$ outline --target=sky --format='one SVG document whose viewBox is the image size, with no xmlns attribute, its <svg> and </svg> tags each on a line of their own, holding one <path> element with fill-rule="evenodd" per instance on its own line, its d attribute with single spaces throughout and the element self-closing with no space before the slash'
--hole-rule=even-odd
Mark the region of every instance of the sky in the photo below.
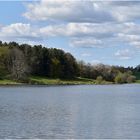
<svg viewBox="0 0 140 140">
<path fill-rule="evenodd" d="M 88 63 L 95 64 L 101 63 L 111 65 L 128 66 L 132 66 L 134 67 L 140 64 L 140 1 L 121 1 L 113 0 L 115 1 L 107 0 L 68 0 L 51 0 L 29 1 L 0 1 L 0 40 L 5 42 L 15 41 L 19 43 L 27 43 L 33 45 L 38 44 L 42 44 L 43 46 L 57 48 L 62 49 L 67 52 L 69 52 L 78 60 L 82 60 Z"/>
</svg>

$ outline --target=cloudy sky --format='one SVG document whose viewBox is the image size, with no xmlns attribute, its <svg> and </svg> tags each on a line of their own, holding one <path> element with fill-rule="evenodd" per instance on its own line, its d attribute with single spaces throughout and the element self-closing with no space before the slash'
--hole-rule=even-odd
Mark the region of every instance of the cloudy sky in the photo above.
<svg viewBox="0 0 140 140">
<path fill-rule="evenodd" d="M 23 1 L 0 1 L 0 40 L 5 41 L 16 41 L 20 43 L 41 44 L 50 47 L 60 48 L 66 51 L 71 53 L 79 60 L 83 60 L 92 64 L 101 63 L 112 65 L 135 66 L 140 63 L 140 1 L 114 1 L 106 0 L 102 1 L 88 0 L 43 0 L 39 1 L 29 1 L 31 2 Z"/>
</svg>

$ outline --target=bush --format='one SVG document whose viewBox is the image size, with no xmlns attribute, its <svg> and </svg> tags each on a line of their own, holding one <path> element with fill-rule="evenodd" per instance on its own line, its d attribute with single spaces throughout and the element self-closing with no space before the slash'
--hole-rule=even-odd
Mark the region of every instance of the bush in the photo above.
<svg viewBox="0 0 140 140">
<path fill-rule="evenodd" d="M 115 78 L 114 82 L 115 80 L 115 83 L 122 83 L 122 81 L 121 74 L 118 74 Z"/>
<path fill-rule="evenodd" d="M 132 75 L 127 78 L 127 83 L 132 83 L 136 81 L 136 77 Z"/>
<path fill-rule="evenodd" d="M 127 83 L 128 74 L 126 73 L 119 73 L 115 78 L 115 83 L 120 83 L 118 84 Z"/>
<path fill-rule="evenodd" d="M 103 77 L 101 76 L 99 76 L 96 78 L 97 84 L 101 84 L 103 81 Z"/>
<path fill-rule="evenodd" d="M 114 81 L 116 82 L 114 83 L 121 83 L 119 84 L 126 83 L 130 83 L 135 82 L 136 78 L 135 76 L 131 75 L 131 73 L 129 72 L 127 73 L 120 73 L 116 76 Z"/>
</svg>

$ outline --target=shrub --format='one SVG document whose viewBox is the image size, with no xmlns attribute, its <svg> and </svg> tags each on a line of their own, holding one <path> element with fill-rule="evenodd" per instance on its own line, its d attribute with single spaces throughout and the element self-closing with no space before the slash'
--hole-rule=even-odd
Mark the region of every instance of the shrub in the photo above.
<svg viewBox="0 0 140 140">
<path fill-rule="evenodd" d="M 119 73 L 115 78 L 115 83 L 121 83 L 119 84 L 123 83 L 126 83 L 127 78 L 127 74 L 125 73 Z"/>
<path fill-rule="evenodd" d="M 103 77 L 101 76 L 99 76 L 96 78 L 97 84 L 101 84 L 103 81 Z"/>
<path fill-rule="evenodd" d="M 114 83 L 121 83 L 119 84 L 124 83 L 130 83 L 135 82 L 136 78 L 135 76 L 131 75 L 131 73 L 129 72 L 127 73 L 120 73 L 116 76 L 114 81 L 116 82 Z"/>
<path fill-rule="evenodd" d="M 127 83 L 132 83 L 136 81 L 136 77 L 132 75 L 130 75 L 127 79 Z"/>
</svg>

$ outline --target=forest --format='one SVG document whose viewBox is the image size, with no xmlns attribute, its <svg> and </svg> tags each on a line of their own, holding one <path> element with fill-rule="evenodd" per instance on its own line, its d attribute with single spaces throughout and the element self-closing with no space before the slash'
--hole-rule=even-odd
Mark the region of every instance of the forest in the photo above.
<svg viewBox="0 0 140 140">
<path fill-rule="evenodd" d="M 46 77 L 52 79 L 62 79 L 71 80 L 79 78 L 84 78 L 96 80 L 94 81 L 99 84 L 103 81 L 107 81 L 113 83 L 132 83 L 136 81 L 140 71 L 140 65 L 134 68 L 132 67 L 127 67 L 127 68 L 120 66 L 113 66 L 101 64 L 96 65 L 92 65 L 89 63 L 85 63 L 84 61 L 80 61 L 76 60 L 72 54 L 62 51 L 64 50 L 53 48 L 48 48 L 41 45 L 36 45 L 32 46 L 28 44 L 19 44 L 15 42 L 8 42 L 10 43 L 0 41 L 0 80 L 9 79 L 15 81 L 26 83 L 31 83 L 31 81 L 30 77 L 36 76 L 41 77 Z"/>
</svg>

